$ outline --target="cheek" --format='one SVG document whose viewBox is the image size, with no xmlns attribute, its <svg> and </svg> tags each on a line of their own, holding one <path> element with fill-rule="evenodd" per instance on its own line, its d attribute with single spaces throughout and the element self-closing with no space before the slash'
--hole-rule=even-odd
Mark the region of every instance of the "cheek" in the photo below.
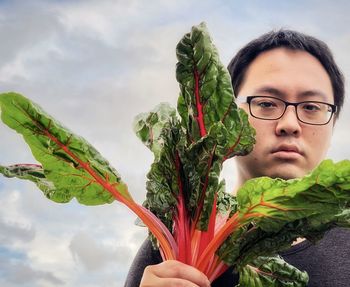
<svg viewBox="0 0 350 287">
<path fill-rule="evenodd" d="M 273 135 L 274 135 L 274 130 L 275 126 L 274 121 L 269 121 L 256 119 L 252 117 L 250 117 L 249 120 L 250 123 L 255 130 L 256 132 L 256 139 L 262 139 L 265 141 Z"/>
<path fill-rule="evenodd" d="M 256 140 L 253 151 L 254 156 L 261 156 L 266 150 L 270 148 L 271 144 L 272 139 L 273 141 L 274 135 L 274 129 L 272 121 L 271 122 L 259 120 L 254 118 L 250 118 L 250 122 L 253 128 L 255 128 L 256 132 L 255 138 Z"/>
<path fill-rule="evenodd" d="M 315 130 L 309 133 L 308 140 L 310 150 L 314 152 L 315 156 L 323 158 L 325 156 L 330 145 L 332 133 L 332 128 L 326 128 L 319 130 L 320 131 Z"/>
</svg>

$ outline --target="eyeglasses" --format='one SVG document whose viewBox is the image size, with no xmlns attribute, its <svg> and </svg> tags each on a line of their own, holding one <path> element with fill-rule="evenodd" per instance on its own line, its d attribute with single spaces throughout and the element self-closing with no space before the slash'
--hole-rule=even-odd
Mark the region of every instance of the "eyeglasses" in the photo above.
<svg viewBox="0 0 350 287">
<path fill-rule="evenodd" d="M 296 111 L 296 115 L 299 121 L 307 124 L 314 125 L 323 125 L 327 124 L 331 120 L 332 116 L 337 110 L 337 106 L 328 103 L 316 101 L 306 101 L 295 103 L 288 102 L 275 97 L 257 96 L 250 96 L 245 99 L 249 105 L 249 110 L 251 115 L 256 118 L 264 120 L 276 120 L 281 118 L 284 114 L 288 106 L 294 106 Z"/>
</svg>

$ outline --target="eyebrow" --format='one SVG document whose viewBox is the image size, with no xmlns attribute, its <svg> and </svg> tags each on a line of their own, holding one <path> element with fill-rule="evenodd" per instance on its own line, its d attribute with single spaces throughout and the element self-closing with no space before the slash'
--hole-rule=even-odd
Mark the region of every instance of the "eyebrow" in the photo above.
<svg viewBox="0 0 350 287">
<path fill-rule="evenodd" d="M 279 89 L 269 86 L 265 86 L 261 87 L 255 91 L 255 94 L 259 94 L 261 93 L 266 94 L 270 94 L 268 95 L 284 98 L 286 98 L 287 94 Z M 315 89 L 311 90 L 309 90 L 302 92 L 298 94 L 298 97 L 313 97 L 317 96 L 322 98 L 322 100 L 326 101 L 329 99 L 328 98 L 325 93 L 319 90 Z"/>
</svg>

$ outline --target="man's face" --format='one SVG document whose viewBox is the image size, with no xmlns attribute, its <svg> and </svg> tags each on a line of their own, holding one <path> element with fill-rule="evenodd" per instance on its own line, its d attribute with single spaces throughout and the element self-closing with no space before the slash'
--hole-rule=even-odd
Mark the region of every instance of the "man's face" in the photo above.
<svg viewBox="0 0 350 287">
<path fill-rule="evenodd" d="M 277 120 L 263 120 L 252 117 L 249 113 L 248 103 L 244 103 L 240 106 L 247 111 L 251 125 L 256 129 L 256 144 L 253 151 L 249 155 L 242 157 L 237 157 L 238 170 L 241 183 L 250 178 L 261 176 L 278 177 L 286 179 L 303 176 L 317 166 L 325 156 L 330 143 L 333 127 L 333 118 L 328 124 L 319 126 L 302 123 L 297 118 L 294 106 L 288 106 L 283 117 Z M 238 97 L 255 96 L 269 96 L 276 97 L 289 102 L 314 101 L 319 101 L 334 104 L 333 92 L 330 79 L 326 71 L 317 59 L 307 52 L 290 50 L 285 48 L 277 48 L 262 53 L 251 63 L 246 72 Z"/>
</svg>

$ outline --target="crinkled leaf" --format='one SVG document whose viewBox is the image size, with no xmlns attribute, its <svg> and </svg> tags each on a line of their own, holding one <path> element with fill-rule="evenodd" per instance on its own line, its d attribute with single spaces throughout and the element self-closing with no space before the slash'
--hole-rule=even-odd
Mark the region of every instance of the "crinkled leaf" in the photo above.
<svg viewBox="0 0 350 287">
<path fill-rule="evenodd" d="M 225 191 L 225 180 L 221 180 L 219 186 L 219 188 L 217 192 L 217 209 L 218 213 L 220 213 L 224 214 L 228 213 L 228 215 L 233 214 L 237 209 L 237 204 L 236 197 L 229 193 Z"/>
<path fill-rule="evenodd" d="M 154 153 L 156 160 L 159 160 L 160 153 L 164 144 L 164 139 L 162 135 L 162 131 L 166 125 L 169 125 L 169 120 L 175 121 L 176 117 L 176 110 L 168 105 L 167 103 L 162 103 L 152 110 L 151 112 L 139 114 L 134 121 L 134 130 L 137 135 L 146 146 Z"/>
<path fill-rule="evenodd" d="M 287 180 L 275 179 L 264 177 L 248 181 L 239 191 L 237 195 L 237 199 L 239 207 L 239 212 L 243 215 L 256 214 L 255 225 L 266 231 L 279 231 L 287 222 L 291 222 L 302 218 L 309 217 L 313 219 L 313 224 L 318 224 L 316 217 L 320 215 L 323 221 L 326 213 L 337 215 L 339 211 L 349 207 L 350 199 L 350 161 L 346 160 L 336 163 L 330 160 L 325 160 L 311 173 L 303 178 Z"/>
<path fill-rule="evenodd" d="M 176 76 L 179 83 L 181 92 L 178 101 L 178 112 L 182 118 L 182 122 L 186 129 L 190 142 L 195 142 L 205 135 L 213 125 L 222 119 L 232 101 L 233 92 L 229 76 L 226 70 L 219 61 L 217 50 L 212 43 L 211 39 L 204 23 L 202 23 L 198 26 L 194 26 L 191 32 L 185 35 L 177 46 L 177 54 L 178 62 L 176 72 Z"/>
<path fill-rule="evenodd" d="M 290 180 L 273 179 L 265 177 L 250 180 L 240 189 L 237 197 L 238 205 L 238 211 L 240 215 L 241 227 L 233 233 L 220 248 L 219 254 L 224 261 L 229 264 L 242 266 L 262 255 L 269 256 L 289 247 L 294 240 L 299 237 L 305 237 L 314 242 L 322 238 L 324 232 L 336 226 L 345 226 L 350 227 L 350 185 L 350 161 L 343 161 L 335 164 L 330 160 L 325 160 L 313 172 L 303 178 Z"/>
<path fill-rule="evenodd" d="M 138 116 L 135 120 L 134 128 L 139 138 L 155 153 L 155 159 L 147 176 L 148 180 L 146 185 L 147 191 L 147 198 L 143 205 L 150 209 L 157 217 L 161 219 L 170 230 L 172 230 L 172 222 L 176 208 L 177 198 L 180 192 L 178 179 L 179 181 L 181 177 L 180 172 L 176 165 L 178 151 L 177 148 L 180 138 L 181 129 L 175 114 L 175 110 L 171 109 L 168 105 L 163 104 L 158 106 L 150 112 Z"/>
<path fill-rule="evenodd" d="M 234 156 L 242 156 L 246 155 L 251 152 L 255 143 L 255 131 L 253 127 L 249 124 L 248 117 L 247 113 L 242 109 L 238 109 L 235 103 L 233 101 L 226 115 L 223 120 L 222 125 L 218 125 L 219 129 L 215 131 L 216 133 L 215 137 L 217 138 L 218 144 L 216 153 L 221 156 L 225 160 L 230 158 Z M 214 130 L 212 133 L 214 134 Z"/>
<path fill-rule="evenodd" d="M 34 182 L 44 193 L 49 199 L 52 195 L 55 191 L 55 187 L 54 187 L 53 183 L 48 180 L 47 179 L 44 173 L 44 171 L 41 165 L 33 164 L 15 164 L 17 165 L 5 166 L 0 166 L 0 172 L 5 176 L 10 178 L 15 177 L 28 180 Z"/>
<path fill-rule="evenodd" d="M 181 156 L 185 172 L 188 177 L 190 194 L 189 203 L 190 214 L 194 214 L 198 223 L 197 228 L 206 230 L 213 207 L 214 198 L 219 186 L 219 178 L 223 161 L 235 155 L 245 155 L 253 149 L 255 131 L 249 124 L 246 113 L 238 108 L 235 103 L 229 73 L 220 61 L 217 50 L 210 37 L 205 24 L 201 24 L 192 28 L 191 32 L 185 35 L 177 46 L 177 55 L 178 61 L 176 74 L 180 87 L 180 92 L 177 110 L 181 117 L 181 123 L 185 129 L 187 145 Z"/>
<path fill-rule="evenodd" d="M 140 139 L 155 153 L 155 161 L 152 166 L 147 185 L 148 194 L 146 204 L 150 208 L 166 221 L 166 226 L 170 225 L 169 219 L 173 217 L 175 213 L 172 207 L 178 199 L 178 178 L 179 170 L 174 169 L 175 153 L 181 163 L 181 177 L 188 214 L 198 223 L 197 228 L 206 230 L 213 205 L 215 195 L 219 188 L 219 177 L 223 161 L 235 155 L 244 155 L 251 151 L 254 143 L 254 130 L 249 124 L 247 116 L 243 110 L 239 110 L 235 103 L 229 75 L 225 67 L 221 64 L 216 49 L 211 40 L 204 22 L 198 26 L 193 27 L 191 32 L 183 37 L 177 47 L 177 56 L 179 61 L 177 65 L 177 78 L 179 82 L 181 91 L 178 103 L 178 111 L 181 117 L 181 124 L 185 130 L 184 134 L 179 126 L 172 129 L 178 133 L 176 140 L 165 130 L 171 129 L 166 119 L 175 117 L 173 110 L 167 106 L 161 106 L 147 114 L 142 114 L 136 118 L 135 130 Z M 163 160 L 159 159 L 163 153 Z M 200 129 L 206 132 L 201 134 Z"/>
<path fill-rule="evenodd" d="M 239 287 L 303 287 L 307 285 L 308 281 L 308 274 L 299 270 L 286 262 L 279 256 L 273 257 L 264 257 L 262 256 L 257 258 L 251 263 L 240 270 L 239 283 Z"/>
<path fill-rule="evenodd" d="M 201 24 L 192 28 L 191 32 L 185 35 L 177 46 L 177 56 L 178 60 L 176 72 L 176 76 L 180 86 L 180 94 L 178 100 L 178 111 L 182 119 L 182 125 L 185 127 L 189 143 L 195 143 L 202 137 L 208 134 L 211 128 L 218 123 L 222 122 L 228 131 L 228 135 L 225 139 L 226 142 L 225 147 L 231 148 L 235 143 L 238 144 L 240 140 L 242 131 L 250 140 L 244 143 L 248 153 L 254 143 L 254 134 L 252 128 L 250 128 L 246 117 L 241 118 L 241 113 L 234 102 L 233 91 L 229 74 L 227 70 L 220 61 L 217 50 L 212 41 L 206 27 L 205 22 Z M 245 130 L 241 131 L 243 125 Z"/>
<path fill-rule="evenodd" d="M 190 213 L 193 217 L 197 217 L 198 223 L 197 227 L 201 230 L 206 230 L 210 214 L 213 207 L 214 195 L 219 189 L 219 176 L 222 166 L 221 162 L 215 153 L 216 147 L 215 138 L 208 136 L 202 138 L 181 153 L 181 157 L 184 171 L 188 178 L 189 200 L 188 205 Z"/>
<path fill-rule="evenodd" d="M 169 230 L 172 230 L 172 221 L 175 216 L 174 214 L 176 210 L 177 199 L 179 192 L 178 180 L 179 176 L 179 172 L 176 167 L 176 156 L 177 152 L 176 147 L 179 140 L 180 127 L 176 117 L 176 110 L 165 103 L 162 103 L 149 112 L 138 115 L 134 121 L 134 130 L 136 134 L 147 147 L 154 153 L 155 159 L 147 176 L 148 180 L 146 185 L 147 189 L 147 198 L 143 205 L 151 210 L 167 226 Z"/>
<path fill-rule="evenodd" d="M 48 181 L 52 183 L 55 187 L 50 192 L 45 194 L 52 200 L 58 202 L 68 202 L 75 196 L 80 203 L 91 205 L 95 205 L 113 202 L 114 198 L 111 193 L 106 190 L 107 186 L 114 186 L 122 197 L 131 199 L 126 186 L 121 180 L 115 169 L 86 141 L 82 138 L 75 135 L 47 114 L 37 105 L 21 95 L 14 93 L 0 94 L 1 119 L 4 123 L 22 135 L 31 149 L 34 156 L 42 165 L 44 170 L 44 174 Z"/>
</svg>

